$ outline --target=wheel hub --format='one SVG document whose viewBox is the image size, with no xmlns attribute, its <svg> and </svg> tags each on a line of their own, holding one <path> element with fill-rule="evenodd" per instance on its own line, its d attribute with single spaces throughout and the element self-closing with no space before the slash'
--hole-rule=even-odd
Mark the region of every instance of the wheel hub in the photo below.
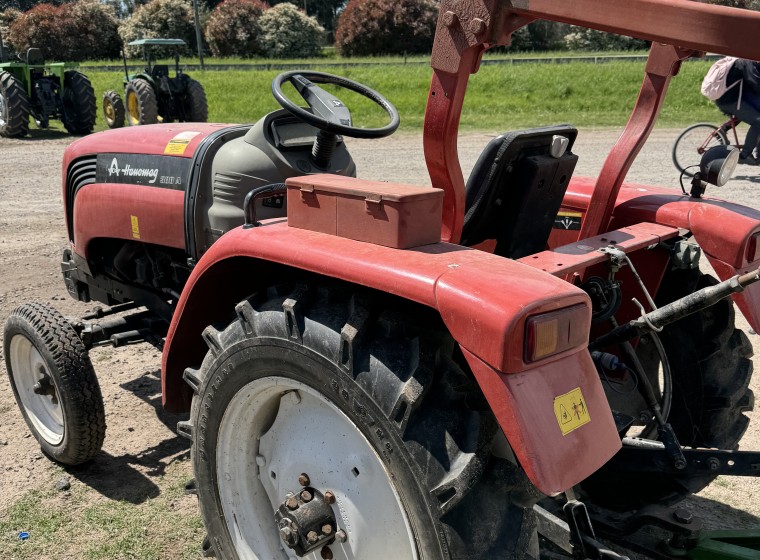
<svg viewBox="0 0 760 560">
<path fill-rule="evenodd" d="M 337 523 L 331 504 L 334 500 L 330 491 L 325 494 L 312 487 L 306 487 L 297 493 L 289 492 L 283 502 L 275 513 L 275 518 L 281 539 L 286 546 L 291 549 L 300 557 L 305 555 L 317 548 L 330 544 L 335 538 Z"/>
</svg>

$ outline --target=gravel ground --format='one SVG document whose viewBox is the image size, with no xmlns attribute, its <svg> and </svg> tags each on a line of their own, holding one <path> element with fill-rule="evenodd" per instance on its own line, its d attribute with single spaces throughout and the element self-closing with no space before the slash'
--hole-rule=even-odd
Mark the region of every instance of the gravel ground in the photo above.
<svg viewBox="0 0 760 560">
<path fill-rule="evenodd" d="M 0 138 L 0 318 L 3 323 L 12 309 L 27 301 L 43 301 L 55 306 L 65 315 L 80 316 L 93 307 L 69 299 L 60 276 L 59 259 L 66 242 L 60 191 L 62 155 L 71 138 L 50 133 L 19 141 Z M 94 489 L 94 498 L 139 503 L 160 493 L 160 476 L 173 462 L 187 457 L 188 443 L 175 437 L 173 429 L 180 418 L 161 411 L 158 375 L 160 355 L 145 344 L 118 351 L 97 348 L 91 355 L 99 376 L 106 404 L 108 431 L 103 454 L 90 467 L 70 473 L 76 483 Z M 6 375 L 1 373 L 0 386 L 0 521 L 10 505 L 31 488 L 50 488 L 60 476 L 60 469 L 43 458 L 28 432 L 14 402 Z M 357 164 L 359 177 L 423 184 L 427 182 L 420 135 L 405 134 L 378 141 L 348 141 Z M 685 505 L 706 519 L 710 526 L 760 528 L 760 479 L 721 478 Z M 670 146 L 678 130 L 657 130 L 629 173 L 629 180 L 678 188 L 678 175 L 670 160 Z M 596 174 L 620 131 L 586 129 L 580 133 L 575 150 L 581 157 L 576 174 Z M 713 188 L 709 194 L 756 208 L 760 207 L 760 170 L 741 168 L 736 179 L 722 189 Z M 460 154 L 466 177 L 483 147 L 494 134 L 466 133 L 460 138 Z M 760 449 L 760 420 L 755 411 L 743 448 Z M 191 516 L 196 514 L 193 502 L 183 504 Z M 753 384 L 756 394 L 760 388 L 757 375 Z M 758 336 L 751 336 L 757 355 Z M 183 466 L 190 478 L 188 461 Z M 49 557 L 61 557 L 50 551 Z"/>
</svg>

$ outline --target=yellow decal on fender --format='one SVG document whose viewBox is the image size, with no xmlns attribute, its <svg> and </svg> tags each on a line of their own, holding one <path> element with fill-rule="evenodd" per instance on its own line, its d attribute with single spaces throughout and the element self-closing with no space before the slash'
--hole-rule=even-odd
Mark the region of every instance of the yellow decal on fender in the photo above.
<svg viewBox="0 0 760 560">
<path fill-rule="evenodd" d="M 140 239 L 140 233 L 138 217 L 133 215 L 131 215 L 131 224 L 132 234 L 133 238 L 138 239 Z"/>
<path fill-rule="evenodd" d="M 587 423 L 591 420 L 586 403 L 579 387 L 571 391 L 562 395 L 555 397 L 554 402 L 554 412 L 558 423 L 563 435 L 566 435 L 571 432 Z"/>
<path fill-rule="evenodd" d="M 196 136 L 200 134 L 200 132 L 186 131 L 175 135 L 168 143 L 165 148 L 164 155 L 183 155 L 190 141 Z"/>
</svg>

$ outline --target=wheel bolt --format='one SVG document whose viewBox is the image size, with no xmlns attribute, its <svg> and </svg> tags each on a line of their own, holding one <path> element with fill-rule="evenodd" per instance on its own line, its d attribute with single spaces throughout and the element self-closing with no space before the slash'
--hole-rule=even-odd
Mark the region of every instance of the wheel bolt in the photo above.
<svg viewBox="0 0 760 560">
<path fill-rule="evenodd" d="M 317 542 L 318 538 L 319 538 L 318 534 L 314 531 L 310 531 L 307 535 L 307 540 L 308 542 L 313 544 L 313 543 Z"/>
<path fill-rule="evenodd" d="M 313 496 L 309 491 L 305 490 L 303 491 L 302 491 L 300 495 L 303 501 L 306 503 L 310 502 L 313 498 Z"/>
<path fill-rule="evenodd" d="M 713 457 L 709 457 L 707 461 L 708 468 L 711 470 L 718 470 L 720 467 L 720 462 L 717 458 Z"/>
<path fill-rule="evenodd" d="M 326 491 L 324 495 L 324 501 L 329 505 L 333 504 L 336 500 L 334 494 L 330 491 Z"/>
<path fill-rule="evenodd" d="M 686 524 L 690 524 L 693 518 L 692 514 L 688 511 L 683 509 L 678 509 L 673 512 L 673 518 L 679 523 Z"/>
<path fill-rule="evenodd" d="M 335 537 L 336 541 L 340 543 L 342 543 L 346 542 L 347 538 L 347 534 L 341 529 L 336 532 Z"/>
<path fill-rule="evenodd" d="M 43 386 L 42 385 L 40 382 L 38 382 L 34 384 L 33 388 L 33 392 L 38 395 L 42 394 L 43 390 Z"/>
<path fill-rule="evenodd" d="M 283 542 L 288 545 L 295 545 L 297 541 L 297 535 L 288 527 L 282 527 L 280 530 L 280 536 Z"/>
<path fill-rule="evenodd" d="M 297 509 L 299 507 L 298 500 L 293 496 L 291 496 L 286 499 L 285 504 L 288 509 L 292 511 L 293 510 Z"/>
<path fill-rule="evenodd" d="M 322 533 L 325 535 L 330 535 L 332 532 L 332 526 L 329 524 L 324 524 L 322 527 Z"/>
<path fill-rule="evenodd" d="M 301 473 L 299 477 L 298 476 L 298 481 L 300 485 L 305 487 L 310 485 L 310 477 L 305 473 Z"/>
</svg>

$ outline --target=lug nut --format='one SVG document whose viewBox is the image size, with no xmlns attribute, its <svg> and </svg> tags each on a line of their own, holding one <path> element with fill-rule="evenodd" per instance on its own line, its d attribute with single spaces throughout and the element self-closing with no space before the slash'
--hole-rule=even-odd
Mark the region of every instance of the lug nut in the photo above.
<svg viewBox="0 0 760 560">
<path fill-rule="evenodd" d="M 684 509 L 676 509 L 673 513 L 673 518 L 679 523 L 686 524 L 690 524 L 693 518 L 692 514 L 688 511 Z"/>
<path fill-rule="evenodd" d="M 485 21 L 479 18 L 474 18 L 469 25 L 469 29 L 472 34 L 477 36 L 481 34 L 486 31 L 487 25 Z"/>
<path fill-rule="evenodd" d="M 342 543 L 346 542 L 347 538 L 347 534 L 341 529 L 339 529 L 335 534 L 335 538 L 337 542 Z"/>
<path fill-rule="evenodd" d="M 448 11 L 444 13 L 443 18 L 444 25 L 448 28 L 452 27 L 458 22 L 458 18 L 456 14 L 452 11 Z"/>
<path fill-rule="evenodd" d="M 298 476 L 298 481 L 301 486 L 305 487 L 310 485 L 310 477 L 305 473 L 301 473 L 299 477 Z"/>
<path fill-rule="evenodd" d="M 314 531 L 310 531 L 307 535 L 307 541 L 312 544 L 316 542 L 317 542 L 318 538 L 319 538 L 318 534 Z"/>
<path fill-rule="evenodd" d="M 297 536 L 288 526 L 280 528 L 280 536 L 282 540 L 286 545 L 291 546 L 296 544 L 297 540 Z"/>
<path fill-rule="evenodd" d="M 329 524 L 324 524 L 322 527 L 322 533 L 329 536 L 332 532 L 332 526 Z"/>
<path fill-rule="evenodd" d="M 292 511 L 293 510 L 297 509 L 299 507 L 298 500 L 293 496 L 291 496 L 286 499 L 285 504 L 288 509 Z"/>
<path fill-rule="evenodd" d="M 306 503 L 310 502 L 313 498 L 313 496 L 309 491 L 305 490 L 303 491 L 302 491 L 300 495 L 302 500 Z"/>
<path fill-rule="evenodd" d="M 324 501 L 329 505 L 335 503 L 335 495 L 330 491 L 326 491 L 324 495 Z"/>
</svg>

